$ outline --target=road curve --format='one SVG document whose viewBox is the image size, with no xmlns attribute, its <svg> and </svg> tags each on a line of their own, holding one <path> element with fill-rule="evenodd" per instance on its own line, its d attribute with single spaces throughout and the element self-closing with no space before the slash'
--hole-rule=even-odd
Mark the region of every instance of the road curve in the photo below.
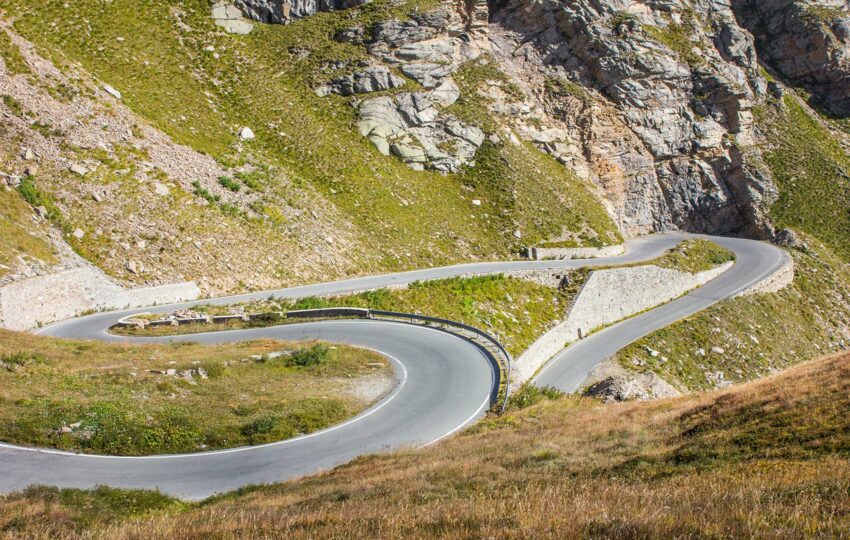
<svg viewBox="0 0 850 540">
<path fill-rule="evenodd" d="M 598 364 L 632 342 L 706 308 L 719 301 L 733 296 L 758 283 L 778 270 L 789 256 L 786 252 L 770 244 L 737 238 L 709 237 L 713 241 L 736 254 L 736 262 L 732 267 L 715 279 L 685 296 L 609 327 L 573 344 L 551 359 L 532 381 L 535 385 L 543 387 L 551 386 L 567 392 L 572 392 L 578 389 L 591 370 Z"/>
<path fill-rule="evenodd" d="M 276 482 L 318 472 L 341 464 L 363 454 L 427 444 L 448 436 L 484 414 L 497 395 L 497 368 L 488 352 L 466 339 L 435 329 L 395 322 L 360 320 L 342 320 L 158 338 L 128 338 L 108 334 L 105 330 L 121 317 L 138 312 L 168 312 L 201 303 L 189 302 L 158 307 L 96 314 L 52 324 L 37 333 L 59 337 L 138 342 L 187 341 L 214 343 L 262 338 L 318 339 L 370 348 L 387 356 L 393 363 L 399 383 L 391 395 L 352 420 L 313 434 L 267 445 L 196 454 L 141 457 L 90 456 L 0 444 L 0 491 L 18 490 L 34 484 L 84 488 L 104 484 L 118 487 L 155 488 L 176 496 L 195 500 L 250 484 Z M 774 246 L 749 240 L 710 237 L 736 253 L 736 265 L 715 280 L 687 296 L 599 332 L 558 354 L 536 378 L 535 384 L 574 390 L 594 366 L 633 340 L 731 296 L 766 277 L 780 267 L 786 254 Z M 624 256 L 584 260 L 490 262 L 458 265 L 368 277 L 220 298 L 202 302 L 223 304 L 276 296 L 286 298 L 346 293 L 460 275 L 508 272 L 520 270 L 588 267 L 637 262 L 655 258 L 693 234 L 663 234 L 628 241 Z"/>
</svg>

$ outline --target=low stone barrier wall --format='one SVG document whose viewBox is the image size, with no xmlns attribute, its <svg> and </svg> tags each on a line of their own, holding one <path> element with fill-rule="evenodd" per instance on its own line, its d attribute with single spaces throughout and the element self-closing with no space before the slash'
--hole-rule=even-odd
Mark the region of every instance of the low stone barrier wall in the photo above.
<svg viewBox="0 0 850 540">
<path fill-rule="evenodd" d="M 87 311 L 141 307 L 151 305 L 196 300 L 201 292 L 194 282 L 189 282 L 134 289 L 126 289 L 115 283 L 100 271 L 90 267 L 81 267 L 10 283 L 0 289 L 0 326 L 13 330 L 25 330 L 56 321 L 73 317 Z"/>
<path fill-rule="evenodd" d="M 675 299 L 715 278 L 730 268 L 734 263 L 730 262 L 716 268 L 696 274 L 662 268 L 652 265 L 606 269 L 593 272 L 577 297 L 569 311 L 566 319 L 539 338 L 516 360 L 512 385 L 517 386 L 529 380 L 539 368 L 568 344 L 585 336 L 594 330 Z"/>
<path fill-rule="evenodd" d="M 596 248 L 591 247 L 585 248 L 556 248 L 534 247 L 527 248 L 529 256 L 532 260 L 555 259 L 592 258 L 613 257 L 621 255 L 625 252 L 624 244 L 615 245 Z"/>
<path fill-rule="evenodd" d="M 793 282 L 795 267 L 793 258 L 786 252 L 784 255 L 784 260 L 782 266 L 776 271 L 768 277 L 749 287 L 735 296 L 743 296 L 762 293 L 768 293 L 777 292 L 788 286 Z"/>
</svg>

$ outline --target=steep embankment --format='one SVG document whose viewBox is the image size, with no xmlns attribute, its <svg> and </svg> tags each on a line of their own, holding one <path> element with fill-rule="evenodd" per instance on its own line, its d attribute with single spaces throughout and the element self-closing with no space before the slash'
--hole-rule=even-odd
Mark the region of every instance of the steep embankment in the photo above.
<svg viewBox="0 0 850 540">
<path fill-rule="evenodd" d="M 839 536 L 848 528 L 847 492 L 850 486 L 848 423 L 850 360 L 846 355 L 809 363 L 768 379 L 721 392 L 650 403 L 604 406 L 592 400 L 525 394 L 517 402 L 532 406 L 495 419 L 432 450 L 366 458 L 316 478 L 227 495 L 196 505 L 180 503 L 152 493 L 37 489 L 5 498 L 0 506 L 0 528 L 18 536 L 168 537 L 285 535 L 289 537 L 344 536 L 522 536 L 572 538 L 595 536 L 689 536 L 697 533 L 728 537 L 767 536 Z"/>
</svg>

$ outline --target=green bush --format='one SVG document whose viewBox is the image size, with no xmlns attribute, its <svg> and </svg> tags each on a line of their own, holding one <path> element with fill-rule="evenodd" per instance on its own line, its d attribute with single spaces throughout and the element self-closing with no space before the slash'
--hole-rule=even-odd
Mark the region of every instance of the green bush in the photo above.
<svg viewBox="0 0 850 540">
<path fill-rule="evenodd" d="M 240 430 L 241 434 L 246 437 L 252 438 L 258 435 L 264 435 L 270 433 L 278 426 L 280 419 L 277 415 L 269 414 L 255 419 L 243 425 Z"/>
<path fill-rule="evenodd" d="M 202 187 L 199 181 L 197 179 L 191 183 L 194 189 L 194 194 L 208 201 L 209 203 L 214 204 L 220 201 L 220 196 L 211 194 L 209 191 Z"/>
<path fill-rule="evenodd" d="M 326 362 L 330 353 L 330 349 L 326 346 L 319 343 L 308 348 L 303 348 L 296 351 L 288 358 L 287 365 L 302 367 L 317 365 Z"/>
<path fill-rule="evenodd" d="M 223 187 L 233 192 L 239 192 L 241 188 L 240 184 L 229 177 L 225 176 L 221 176 L 218 180 L 219 184 Z"/>
<path fill-rule="evenodd" d="M 47 212 L 47 218 L 64 231 L 68 233 L 69 227 L 65 222 L 63 216 L 50 197 L 39 190 L 35 184 L 31 176 L 25 176 L 21 181 L 17 189 L 22 198 L 32 206 L 37 207 L 41 206 L 45 208 Z"/>
<path fill-rule="evenodd" d="M 516 392 L 511 395 L 508 402 L 508 408 L 516 410 L 526 408 L 534 405 L 542 401 L 558 399 L 564 396 L 564 393 L 557 389 L 550 387 L 540 388 L 532 384 L 525 384 Z"/>
</svg>

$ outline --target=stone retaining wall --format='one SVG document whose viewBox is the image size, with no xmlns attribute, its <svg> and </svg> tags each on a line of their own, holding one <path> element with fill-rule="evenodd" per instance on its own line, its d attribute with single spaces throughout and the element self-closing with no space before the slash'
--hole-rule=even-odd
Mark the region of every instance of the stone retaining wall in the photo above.
<svg viewBox="0 0 850 540">
<path fill-rule="evenodd" d="M 624 254 L 625 250 L 624 244 L 608 246 L 597 248 L 592 247 L 582 248 L 555 248 L 533 247 L 528 248 L 529 257 L 534 260 L 553 259 L 593 258 L 612 257 Z"/>
<path fill-rule="evenodd" d="M 0 288 L 0 327 L 15 330 L 26 330 L 48 323 L 72 317 L 86 311 L 106 309 L 120 309 L 193 300 L 200 296 L 200 291 L 194 282 L 189 282 L 134 289 L 126 289 L 115 283 L 99 270 L 91 267 L 79 267 L 48 275 L 17 281 Z"/>
<path fill-rule="evenodd" d="M 744 296 L 753 294 L 778 292 L 788 286 L 793 282 L 795 267 L 793 258 L 787 252 L 783 254 L 784 260 L 782 266 L 776 271 L 768 277 L 749 287 L 735 296 Z"/>
<path fill-rule="evenodd" d="M 566 320 L 554 327 L 538 339 L 516 360 L 512 380 L 512 386 L 518 386 L 529 380 L 539 368 L 568 344 L 603 326 L 616 322 L 679 297 L 691 290 L 705 284 L 730 268 L 734 263 L 730 262 L 711 270 L 696 274 L 662 268 L 651 265 L 600 270 L 592 273 L 570 309 Z"/>
</svg>

